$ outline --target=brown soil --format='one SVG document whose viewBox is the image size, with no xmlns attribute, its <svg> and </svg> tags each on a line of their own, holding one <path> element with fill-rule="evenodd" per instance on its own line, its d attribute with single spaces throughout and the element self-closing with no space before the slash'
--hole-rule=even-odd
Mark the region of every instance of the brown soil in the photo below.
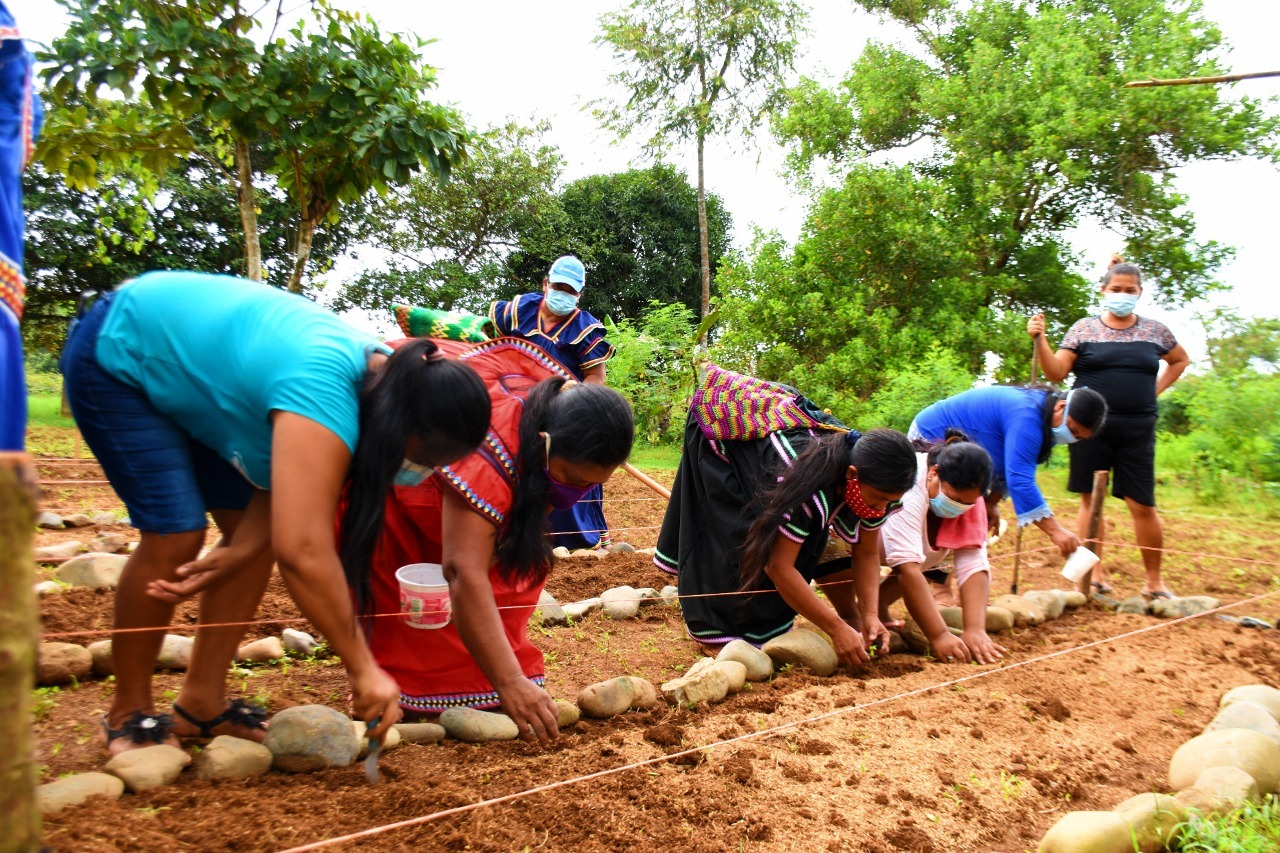
<svg viewBox="0 0 1280 853">
<path fill-rule="evenodd" d="M 429 814 L 652 758 L 656 763 L 359 840 L 358 849 L 609 850 L 638 845 L 693 850 L 999 851 L 1024 852 L 1068 809 L 1107 809 L 1136 792 L 1163 789 L 1169 755 L 1211 719 L 1222 691 L 1242 683 L 1280 684 L 1280 631 L 1245 630 L 1210 617 L 1175 625 L 1088 609 L 1000 640 L 1011 652 L 1002 668 L 950 665 L 896 654 L 828 679 L 788 672 L 699 713 L 665 708 L 576 725 L 548 751 L 519 742 L 482 745 L 405 746 L 382 756 L 383 784 L 368 785 L 359 766 L 299 776 L 277 773 L 244 782 L 200 782 L 190 769 L 176 786 L 69 809 L 45 822 L 45 842 L 58 851 L 279 850 Z M 661 682 L 686 669 L 701 653 L 686 637 L 677 610 L 648 605 L 637 620 L 614 623 L 595 612 L 575 626 L 533 630 L 547 660 L 549 692 L 572 700 L 585 685 L 623 673 Z M 94 681 L 44 697 L 37 729 L 44 781 L 101 767 L 95 720 L 110 700 L 111 682 Z M 273 713 L 296 704 L 321 703 L 345 710 L 346 679 L 336 660 L 237 669 L 230 675 L 231 694 L 260 698 Z M 1165 565 L 1170 584 L 1184 594 L 1207 592 L 1232 601 L 1276 589 L 1274 567 L 1171 554 Z M 563 602 L 621 584 L 661 587 L 670 580 L 640 554 L 560 561 L 547 586 Z M 1270 525 L 1246 538 L 1200 519 L 1174 516 L 1167 520 L 1167 542 L 1194 543 L 1194 550 L 1268 561 L 1278 559 Z M 41 601 L 45 633 L 99 630 L 109 625 L 113 594 L 73 591 Z M 606 506 L 617 540 L 652 546 L 665 503 L 647 500 Z M 123 510 L 105 485 L 59 484 L 45 488 L 45 507 L 59 511 Z M 1057 586 L 1059 561 L 1040 551 L 1022 559 L 1021 588 Z M 1106 552 L 1118 587 L 1136 593 L 1141 575 L 1135 550 L 1115 545 Z M 297 619 L 296 610 L 278 578 L 271 585 L 259 619 Z M 41 465 L 44 479 L 101 479 L 96 465 L 66 462 Z M 1013 535 L 994 548 L 995 592 L 1009 587 Z M 605 489 L 609 500 L 651 498 L 652 493 L 621 473 Z M 1130 524 L 1118 505 L 1108 507 L 1108 539 L 1131 539 Z M 175 695 L 181 675 L 157 674 L 155 690 L 162 706 Z M 1272 596 L 1237 612 L 1272 618 L 1280 608 Z M 36 544 L 93 536 L 86 530 L 40 532 Z M 758 736 L 667 760 L 665 755 L 758 732 Z M 250 628 L 250 637 L 279 633 L 280 623 Z M 191 625 L 195 611 L 181 607 L 175 625 Z M 1038 549 L 1045 540 L 1032 531 L 1023 546 Z M 87 644 L 102 635 L 68 638 Z"/>
</svg>

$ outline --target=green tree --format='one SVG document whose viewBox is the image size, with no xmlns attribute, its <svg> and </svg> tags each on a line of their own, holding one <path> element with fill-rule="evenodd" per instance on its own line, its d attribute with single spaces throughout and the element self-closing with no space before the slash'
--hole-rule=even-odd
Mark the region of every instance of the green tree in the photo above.
<svg viewBox="0 0 1280 853">
<path fill-rule="evenodd" d="M 464 154 L 465 131 L 455 111 L 423 100 L 422 93 L 436 85 L 435 69 L 421 63 L 422 40 L 381 33 L 371 19 L 339 11 L 321 1 L 312 6 L 317 32 L 301 21 L 286 40 L 273 35 L 284 12 L 283 0 L 277 0 L 273 28 L 261 50 L 248 35 L 261 23 L 235 0 L 200 0 L 179 4 L 157 0 L 128 0 L 107 4 L 91 0 L 61 0 L 71 13 L 71 27 L 40 60 L 52 65 L 44 72 L 53 94 L 49 120 L 38 154 L 49 169 L 64 172 L 78 188 L 93 187 L 100 172 L 124 171 L 152 177 L 141 184 L 154 192 L 160 175 L 180 158 L 199 155 L 228 175 L 238 198 L 246 244 L 248 275 L 258 277 L 256 200 L 250 151 L 255 140 L 270 141 L 273 155 L 266 169 L 295 203 L 295 261 L 288 288 L 300 292 L 317 225 L 324 220 L 337 220 L 341 206 L 406 180 L 423 165 L 442 178 Z M 114 93 L 112 99 L 99 96 L 103 87 Z"/>
<path fill-rule="evenodd" d="M 422 174 L 373 202 L 361 228 L 364 239 L 390 255 L 386 265 L 364 271 L 344 286 L 336 307 L 353 305 L 376 310 L 403 303 L 482 312 L 507 278 L 507 257 L 518 250 L 553 258 L 562 252 L 557 246 L 566 225 L 555 185 L 563 169 L 563 158 L 555 147 L 542 141 L 550 126 L 545 121 L 529 128 L 511 121 L 473 137 L 468 159 L 454 169 L 447 183 Z"/>
<path fill-rule="evenodd" d="M 597 102 L 595 115 L 622 138 L 644 126 L 653 130 L 649 145 L 658 151 L 671 140 L 696 141 L 698 222 L 701 251 L 701 315 L 710 313 L 711 259 L 705 194 L 704 153 L 707 138 L 739 128 L 751 129 L 778 103 L 785 75 L 793 68 L 797 39 L 803 30 L 804 9 L 792 0 L 633 0 L 626 10 L 601 16 L 602 33 L 596 41 L 611 47 L 622 70 L 609 78 L 630 93 L 624 103 Z"/>
<path fill-rule="evenodd" d="M 558 197 L 562 213 L 558 232 L 540 247 L 528 243 L 509 258 L 510 275 L 502 293 L 505 298 L 528 289 L 530 283 L 539 282 L 555 257 L 568 252 L 580 256 L 588 270 L 588 286 L 581 300 L 584 308 L 597 316 L 637 320 L 650 311 L 653 304 L 680 302 L 696 313 L 701 305 L 701 281 L 697 191 L 679 169 L 665 163 L 648 168 L 582 178 L 567 185 Z M 719 196 L 708 194 L 705 203 L 711 270 L 716 273 L 730 245 L 731 218 Z"/>
<path fill-rule="evenodd" d="M 655 300 L 640 320 L 607 321 L 609 338 L 617 352 L 609 364 L 609 384 L 628 399 L 635 414 L 637 433 L 653 444 L 680 439 L 683 435 L 685 419 L 695 377 L 694 356 L 698 338 L 697 314 L 682 303 L 661 304 Z"/>
</svg>

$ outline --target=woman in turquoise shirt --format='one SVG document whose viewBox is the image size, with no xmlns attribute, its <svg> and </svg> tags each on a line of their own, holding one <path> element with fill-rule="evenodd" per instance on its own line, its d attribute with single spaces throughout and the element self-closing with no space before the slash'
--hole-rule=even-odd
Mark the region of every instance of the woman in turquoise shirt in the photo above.
<svg viewBox="0 0 1280 853">
<path fill-rule="evenodd" d="M 343 552 L 357 553 L 380 533 L 384 500 L 391 485 L 419 483 L 433 468 L 458 460 L 480 443 L 489 422 L 490 404 L 483 384 L 470 368 L 447 359 L 426 339 L 394 353 L 301 296 L 238 278 L 181 272 L 146 273 L 102 298 L 72 326 L 63 360 L 67 396 L 79 427 L 142 536 L 125 567 L 116 593 L 115 629 L 157 628 L 112 635 L 116 691 L 102 725 L 110 753 L 181 738 L 227 734 L 262 740 L 262 711 L 241 700 L 225 700 L 226 673 L 245 631 L 243 627 L 199 628 L 188 675 L 173 706 L 176 718 L 155 711 L 150 678 L 176 602 L 199 593 L 201 624 L 249 622 L 258 608 L 274 560 L 299 607 L 345 662 L 351 681 L 355 716 L 380 721 L 375 737 L 399 719 L 399 687 L 374 661 L 354 617 L 334 532 L 335 509 L 343 489 L 357 517 L 344 532 Z M 223 539 L 205 558 L 196 560 L 205 539 L 206 513 L 212 514 Z"/>
</svg>

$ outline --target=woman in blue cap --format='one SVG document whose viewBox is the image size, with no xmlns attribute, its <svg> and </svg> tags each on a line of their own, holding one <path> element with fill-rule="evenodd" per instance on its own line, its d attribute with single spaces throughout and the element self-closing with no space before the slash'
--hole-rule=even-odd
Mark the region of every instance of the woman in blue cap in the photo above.
<svg viewBox="0 0 1280 853">
<path fill-rule="evenodd" d="M 615 352 L 606 339 L 604 326 L 598 319 L 577 307 L 585 284 L 585 269 L 580 259 L 567 254 L 556 259 L 543 279 L 541 292 L 522 294 L 509 301 L 496 301 L 491 305 L 489 315 L 499 335 L 524 338 L 539 347 L 581 382 L 605 384 L 606 363 Z M 597 485 L 570 509 L 551 511 L 550 522 L 553 545 L 571 549 L 609 546 L 608 530 L 602 507 L 603 490 Z"/>
</svg>

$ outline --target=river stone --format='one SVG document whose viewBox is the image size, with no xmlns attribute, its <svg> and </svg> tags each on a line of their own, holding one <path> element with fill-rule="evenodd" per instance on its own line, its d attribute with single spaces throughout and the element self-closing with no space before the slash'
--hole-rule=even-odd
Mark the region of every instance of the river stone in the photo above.
<svg viewBox="0 0 1280 853">
<path fill-rule="evenodd" d="M 577 705 L 573 703 L 563 700 L 554 700 L 557 707 L 557 727 L 562 730 L 575 725 L 580 721 L 581 713 Z"/>
<path fill-rule="evenodd" d="M 313 636 L 306 632 L 291 628 L 284 628 L 281 637 L 284 649 L 301 656 L 309 656 L 313 654 L 318 645 L 318 641 Z"/>
<path fill-rule="evenodd" d="M 437 743 L 445 739 L 447 734 L 443 726 L 432 723 L 401 723 L 393 727 L 399 734 L 402 742 L 412 744 L 420 744 Z"/>
<path fill-rule="evenodd" d="M 1191 596 L 1171 599 L 1157 599 L 1150 604 L 1150 612 L 1154 615 L 1164 618 L 1180 618 L 1194 615 L 1221 607 L 1221 600 L 1210 596 Z"/>
<path fill-rule="evenodd" d="M 909 651 L 914 654 L 923 655 L 931 652 L 931 645 L 923 630 L 915 620 L 908 616 L 904 621 L 903 627 L 896 632 L 901 638 Z"/>
<path fill-rule="evenodd" d="M 570 557 L 571 553 L 569 549 L 563 546 L 556 546 L 552 551 L 553 556 L 558 559 L 562 559 Z"/>
<path fill-rule="evenodd" d="M 1047 620 L 1053 620 L 1061 617 L 1067 606 L 1066 594 L 1059 590 L 1032 590 L 1021 594 L 1022 598 L 1041 608 Z"/>
<path fill-rule="evenodd" d="M 84 680 L 92 674 L 93 662 L 92 655 L 87 648 L 73 643 L 49 642 L 40 644 L 37 650 L 36 681 L 38 686 L 60 685 Z"/>
<path fill-rule="evenodd" d="M 660 592 L 660 596 L 664 603 L 670 606 L 677 606 L 679 603 L 679 596 L 678 587 L 673 585 L 665 585 Z"/>
<path fill-rule="evenodd" d="M 449 735 L 458 740 L 471 743 L 512 740 L 518 738 L 520 733 L 516 723 L 508 715 L 467 708 L 449 708 L 439 715 L 439 721 Z"/>
<path fill-rule="evenodd" d="M 795 629 L 770 640 L 762 646 L 762 651 L 770 657 L 777 668 L 787 664 L 807 669 L 816 675 L 825 677 L 833 674 L 840 662 L 832 646 L 816 632 L 805 629 Z"/>
<path fill-rule="evenodd" d="M 62 517 L 55 513 L 48 511 L 43 511 L 38 516 L 36 520 L 36 526 L 46 529 L 62 529 L 66 526 Z"/>
<path fill-rule="evenodd" d="M 57 594 L 61 593 L 66 587 L 56 581 L 46 580 L 34 584 L 33 591 L 37 596 L 43 596 Z"/>
<path fill-rule="evenodd" d="M 571 551 L 569 556 L 576 558 L 590 558 L 601 559 L 607 556 L 607 552 L 602 550 L 590 549 L 583 548 Z"/>
<path fill-rule="evenodd" d="M 657 589 L 650 587 L 643 587 L 636 590 L 637 596 L 640 600 L 641 606 L 649 605 L 663 600 L 661 594 Z"/>
<path fill-rule="evenodd" d="M 126 553 L 131 542 L 125 534 L 114 532 L 102 532 L 90 542 L 90 550 L 94 552 L 107 553 Z"/>
<path fill-rule="evenodd" d="M 63 520 L 66 527 L 72 527 L 76 528 L 93 526 L 94 522 L 86 513 L 76 513 L 69 516 L 64 517 Z"/>
<path fill-rule="evenodd" d="M 1045 834 L 1038 848 L 1038 853 L 1133 853 L 1129 824 L 1124 815 L 1115 812 L 1077 811 L 1066 814 Z"/>
<path fill-rule="evenodd" d="M 635 617 L 640 609 L 639 596 L 637 590 L 629 586 L 622 586 L 609 589 L 603 592 L 600 597 L 603 603 L 603 608 L 605 615 L 612 619 L 627 619 Z"/>
<path fill-rule="evenodd" d="M 68 806 L 79 805 L 92 796 L 102 796 L 117 800 L 123 793 L 125 788 L 124 782 L 117 776 L 99 772 L 90 772 L 68 776 L 40 786 L 38 790 L 40 812 L 45 815 L 56 814 Z"/>
<path fill-rule="evenodd" d="M 1177 827 L 1188 818 L 1188 811 L 1185 805 L 1170 795 L 1159 793 L 1145 793 L 1131 797 L 1115 807 L 1113 811 L 1122 815 L 1129 821 L 1133 834 L 1132 841 L 1142 853 L 1158 853 L 1167 849 L 1177 834 Z"/>
<path fill-rule="evenodd" d="M 661 685 L 661 692 L 666 702 L 679 707 L 692 709 L 703 704 L 712 704 L 723 700 L 729 692 L 729 686 L 725 674 L 715 668 L 715 660 L 705 659 L 711 665 L 700 669 L 691 669 L 689 674 L 666 682 Z"/>
<path fill-rule="evenodd" d="M 197 760 L 197 771 L 200 778 L 205 779 L 218 778 L 241 779 L 259 776 L 269 771 L 273 762 L 273 756 L 270 750 L 262 744 L 249 740 L 228 735 L 216 736 L 202 751 Z"/>
<path fill-rule="evenodd" d="M 566 611 L 559 604 L 555 597 L 544 589 L 540 594 L 538 605 L 535 612 L 540 615 L 541 620 L 544 625 L 557 625 L 564 624 L 567 620 Z"/>
<path fill-rule="evenodd" d="M 100 677 L 106 677 L 114 673 L 112 657 L 112 643 L 110 639 L 93 642 L 87 648 L 91 655 L 93 674 Z"/>
<path fill-rule="evenodd" d="M 166 744 L 161 744 L 122 752 L 112 757 L 104 766 L 105 771 L 120 778 L 128 789 L 134 793 L 169 785 L 176 781 L 185 766 L 191 763 L 191 757 L 182 749 Z"/>
<path fill-rule="evenodd" d="M 585 716 L 602 719 L 617 715 L 631 708 L 641 709 L 652 707 L 657 702 L 657 691 L 651 683 L 644 679 L 628 676 L 622 676 L 588 686 L 581 691 L 576 704 Z"/>
<path fill-rule="evenodd" d="M 194 644 L 194 638 L 177 635 L 166 634 L 163 640 L 161 649 L 156 664 L 156 669 L 177 670 L 186 670 L 189 666 Z"/>
<path fill-rule="evenodd" d="M 1252 730 L 1265 735 L 1280 745 L 1280 725 L 1267 708 L 1255 702 L 1237 701 L 1221 708 L 1206 728 L 1205 732 L 1235 728 Z"/>
<path fill-rule="evenodd" d="M 75 557 L 84 549 L 84 544 L 77 540 L 71 540 L 60 543 L 36 548 L 34 553 L 37 561 L 48 560 L 63 560 Z"/>
<path fill-rule="evenodd" d="M 1264 684 L 1255 684 L 1236 687 L 1227 692 L 1220 701 L 1220 709 L 1236 702 L 1253 702 L 1266 708 L 1276 720 L 1280 723 L 1280 690 Z"/>
<path fill-rule="evenodd" d="M 989 606 L 986 611 L 985 630 L 989 633 L 995 633 L 1003 631 L 1012 630 L 1015 624 L 1015 614 L 1006 608 L 993 606 Z"/>
<path fill-rule="evenodd" d="M 651 708 L 658 704 L 659 694 L 657 687 L 651 681 L 635 676 L 625 676 L 631 680 L 632 688 L 632 694 L 631 707 L 640 710 Z"/>
<path fill-rule="evenodd" d="M 285 658 L 285 650 L 279 637 L 269 636 L 241 646 L 236 653 L 235 660 L 239 662 L 264 663 Z"/>
<path fill-rule="evenodd" d="M 619 542 L 609 547 L 608 551 L 612 554 L 627 553 L 635 553 L 636 551 L 635 547 L 626 542 Z"/>
<path fill-rule="evenodd" d="M 1048 617 L 1045 609 L 1036 603 L 1022 596 L 1007 594 L 1003 594 L 991 600 L 990 604 L 1010 611 L 1014 617 L 1014 624 L 1019 627 L 1030 625 L 1037 626 L 1044 623 Z"/>
<path fill-rule="evenodd" d="M 769 679 L 773 674 L 773 662 L 770 656 L 743 639 L 735 639 L 724 646 L 716 657 L 716 661 L 727 662 L 733 661 L 742 664 L 745 670 L 745 677 L 751 681 L 763 681 Z"/>
<path fill-rule="evenodd" d="M 335 767 L 347 767 L 355 760 L 360 744 L 351 725 L 350 718 L 334 709 L 319 705 L 303 705 L 283 710 L 273 716 L 264 743 L 273 755 L 273 767 L 288 772 L 308 772 Z"/>
<path fill-rule="evenodd" d="M 120 575 L 128 559 L 125 555 L 97 553 L 88 553 L 67 561 L 57 570 L 57 579 L 74 587 L 101 589 L 114 589 L 118 583 Z"/>
<path fill-rule="evenodd" d="M 98 511 L 93 513 L 89 516 L 94 525 L 101 526 L 111 526 L 116 524 L 117 520 L 114 513 L 105 511 Z"/>
<path fill-rule="evenodd" d="M 939 612 L 944 622 L 948 627 L 963 630 L 964 625 L 963 620 L 963 611 L 961 607 L 954 606 L 940 608 Z"/>
<path fill-rule="evenodd" d="M 744 688 L 746 680 L 746 666 L 736 661 L 722 661 L 717 658 L 703 657 L 688 669 L 684 676 L 689 677 L 713 670 L 719 670 L 724 677 L 727 683 L 729 693 L 738 693 Z"/>
<path fill-rule="evenodd" d="M 360 744 L 357 758 L 362 759 L 369 753 L 369 742 L 366 736 L 368 726 L 366 721 L 352 720 L 353 730 Z M 383 736 L 382 751 L 385 752 L 399 747 L 402 742 L 402 735 L 393 725 Z"/>
<path fill-rule="evenodd" d="M 1120 614 L 1147 615 L 1150 611 L 1150 607 L 1146 599 L 1140 595 L 1136 595 L 1125 599 L 1119 603 L 1114 612 Z"/>
<path fill-rule="evenodd" d="M 1257 782 L 1250 774 L 1236 767 L 1221 766 L 1206 769 L 1197 777 L 1196 784 L 1186 791 L 1198 791 L 1204 795 L 1202 802 L 1207 805 L 1207 811 L 1211 813 L 1227 812 L 1246 804 L 1260 802 L 1261 796 Z"/>
<path fill-rule="evenodd" d="M 1280 746 L 1265 735 L 1246 729 L 1221 729 L 1192 738 L 1176 750 L 1170 762 L 1169 779 L 1171 789 L 1178 790 L 1195 785 L 1200 773 L 1211 767 L 1232 766 L 1248 772 L 1257 782 L 1259 789 L 1263 794 L 1276 792 L 1280 777 Z"/>
<path fill-rule="evenodd" d="M 1065 605 L 1068 609 L 1075 609 L 1085 606 L 1088 602 L 1088 598 L 1084 593 L 1077 590 L 1060 591 L 1063 593 Z"/>
<path fill-rule="evenodd" d="M 590 598 L 580 601 L 571 603 L 563 606 L 563 609 L 567 617 L 577 620 L 581 619 L 591 612 L 601 608 L 603 601 L 599 598 Z"/>
</svg>

